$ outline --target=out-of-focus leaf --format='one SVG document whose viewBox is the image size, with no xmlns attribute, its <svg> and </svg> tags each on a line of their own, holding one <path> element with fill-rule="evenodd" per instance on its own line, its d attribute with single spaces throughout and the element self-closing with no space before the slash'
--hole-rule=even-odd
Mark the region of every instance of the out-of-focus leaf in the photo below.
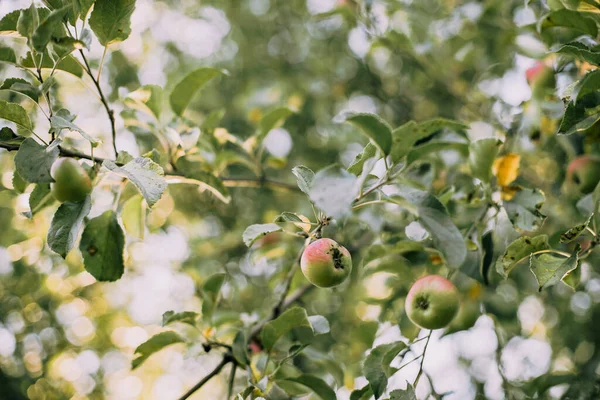
<svg viewBox="0 0 600 400">
<path fill-rule="evenodd" d="M 146 209 L 143 196 L 138 194 L 130 198 L 124 203 L 122 211 L 122 219 L 124 227 L 127 233 L 137 238 L 142 239 L 144 238 L 146 223 L 145 225 Z"/>
<path fill-rule="evenodd" d="M 261 332 L 261 339 L 264 347 L 268 352 L 272 349 L 281 336 L 295 328 L 304 327 L 311 329 L 313 329 L 305 309 L 300 307 L 293 307 L 286 311 L 277 318 L 265 324 Z"/>
<path fill-rule="evenodd" d="M 360 190 L 360 182 L 358 178 L 352 174 L 334 165 L 326 168 L 318 172 L 314 178 L 309 192 L 309 196 L 316 206 L 323 210 L 326 214 L 335 218 L 342 218 L 346 216 L 350 213 L 352 205 Z"/>
<path fill-rule="evenodd" d="M 87 271 L 99 281 L 114 281 L 119 279 L 124 273 L 124 265 L 123 254 L 125 241 L 124 234 L 118 222 L 116 212 L 109 210 L 88 222 L 83 232 L 79 247 L 84 257 L 84 266 Z"/>
<path fill-rule="evenodd" d="M 543 250 L 546 250 L 550 248 L 547 235 L 541 235 L 533 237 L 526 237 L 528 236 L 521 237 L 510 244 L 507 248 L 503 256 L 496 261 L 496 269 L 499 274 L 505 278 L 507 278 L 509 274 L 512 270 L 519 262 L 524 260 L 533 253 Z"/>
<path fill-rule="evenodd" d="M 247 227 L 242 236 L 245 244 L 249 247 L 257 240 L 265 236 L 270 233 L 277 232 L 281 231 L 282 229 L 279 225 L 272 223 L 268 224 L 257 224 L 251 225 Z"/>
<path fill-rule="evenodd" d="M 84 220 L 90 211 L 91 207 L 91 200 L 89 195 L 81 202 L 76 203 L 70 202 L 64 202 L 57 210 L 48 231 L 47 240 L 49 247 L 55 252 L 65 258 L 74 245 Z"/>
<path fill-rule="evenodd" d="M 153 354 L 167 346 L 178 343 L 185 342 L 184 338 L 175 332 L 171 331 L 166 331 L 153 336 L 148 340 L 137 347 L 134 352 L 137 357 L 132 362 L 132 369 L 139 367 L 144 362 Z"/>
<path fill-rule="evenodd" d="M 246 366 L 249 360 L 247 348 L 248 348 L 248 342 L 246 332 L 240 329 L 236 335 L 233 342 L 232 347 L 232 353 L 237 362 L 242 366 Z"/>
<path fill-rule="evenodd" d="M 170 98 L 170 103 L 173 110 L 177 115 L 181 116 L 189 104 L 196 93 L 207 83 L 214 78 L 222 74 L 223 71 L 213 68 L 200 68 L 190 73 L 177 84 L 171 93 Z"/>
<path fill-rule="evenodd" d="M 472 142 L 469 147 L 469 168 L 470 166 L 472 176 L 479 179 L 488 184 L 492 175 L 492 167 L 500 146 L 502 142 L 494 138 L 485 138 Z"/>
<path fill-rule="evenodd" d="M 157 119 L 159 119 L 161 114 L 163 97 L 163 90 L 160 86 L 154 85 L 145 85 L 128 94 L 124 101 L 127 106 L 141 111 L 153 116 Z"/>
<path fill-rule="evenodd" d="M 556 284 L 565 278 L 567 274 L 579 267 L 580 264 L 578 254 L 581 249 L 578 243 L 575 249 L 570 257 L 566 258 L 562 257 L 557 257 L 550 254 L 542 254 L 538 256 L 530 255 L 530 269 L 535 276 L 538 282 L 540 291 Z"/>
<path fill-rule="evenodd" d="M 429 154 L 440 151 L 454 150 L 458 152 L 464 156 L 468 155 L 469 149 L 469 144 L 460 142 L 438 141 L 431 141 L 424 144 L 413 148 L 407 155 L 407 164 L 411 164 Z"/>
<path fill-rule="evenodd" d="M 198 317 L 198 313 L 189 311 L 180 312 L 176 313 L 173 311 L 168 311 L 163 314 L 162 319 L 162 326 L 165 326 L 171 323 L 178 322 L 185 323 L 194 326 Z"/>
<path fill-rule="evenodd" d="M 52 204 L 55 200 L 51 192 L 50 183 L 38 183 L 33 190 L 30 195 L 29 199 L 30 211 L 31 217 L 44 208 Z"/>
<path fill-rule="evenodd" d="M 202 305 L 202 315 L 204 319 L 209 320 L 211 319 L 221 288 L 227 277 L 227 275 L 223 273 L 218 273 L 209 277 L 204 283 L 202 287 L 201 294 L 203 300 Z"/>
<path fill-rule="evenodd" d="M 272 110 L 262 117 L 259 123 L 257 134 L 257 141 L 260 142 L 264 139 L 271 130 L 276 128 L 282 125 L 288 117 L 294 114 L 294 111 L 286 107 L 280 107 Z"/>
<path fill-rule="evenodd" d="M 304 374 L 296 377 L 286 378 L 284 381 L 297 383 L 307 387 L 315 394 L 323 400 L 336 400 L 336 396 L 335 391 L 328 386 L 326 382 L 316 376 L 307 374 Z"/>
</svg>

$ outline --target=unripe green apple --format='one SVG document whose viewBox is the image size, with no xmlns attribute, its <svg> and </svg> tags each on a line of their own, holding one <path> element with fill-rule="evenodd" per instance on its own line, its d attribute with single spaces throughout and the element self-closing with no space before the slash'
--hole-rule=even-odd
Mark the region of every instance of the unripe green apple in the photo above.
<svg viewBox="0 0 600 400">
<path fill-rule="evenodd" d="M 405 309 L 408 316 L 411 321 L 422 328 L 427 329 L 438 329 L 447 326 L 457 314 L 460 304 L 460 296 L 458 291 L 454 284 L 447 279 L 436 275 L 430 275 L 419 279 L 411 287 L 406 298 Z"/>
<path fill-rule="evenodd" d="M 349 275 L 352 269 L 352 262 L 350 254 L 347 249 L 333 240 L 327 238 L 323 238 L 315 241 L 308 246 L 304 251 L 301 258 L 301 269 L 307 280 L 316 286 L 324 288 L 332 287 L 341 284 Z"/>
<path fill-rule="evenodd" d="M 572 160 L 567 169 L 567 174 L 566 178 L 568 183 L 576 187 L 578 191 L 584 194 L 590 193 L 593 191 L 600 180 L 600 157 L 589 155 L 584 155 Z"/>
<path fill-rule="evenodd" d="M 84 168 L 76 161 L 70 158 L 61 158 L 54 163 L 51 170 L 51 175 L 55 181 L 51 185 L 51 191 L 53 195 L 58 201 L 63 202 L 67 201 L 72 202 L 78 202 L 83 201 L 92 189 L 92 184 L 90 179 Z"/>
</svg>

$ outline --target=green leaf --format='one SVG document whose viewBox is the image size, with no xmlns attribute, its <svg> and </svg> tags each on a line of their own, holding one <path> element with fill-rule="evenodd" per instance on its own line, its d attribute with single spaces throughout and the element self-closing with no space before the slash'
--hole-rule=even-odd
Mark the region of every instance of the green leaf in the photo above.
<svg viewBox="0 0 600 400">
<path fill-rule="evenodd" d="M 17 27 L 19 18 L 20 18 L 21 12 L 26 10 L 16 10 L 9 13 L 0 19 L 0 35 L 5 35 L 14 34 L 18 33 Z"/>
<path fill-rule="evenodd" d="M 111 171 L 121 176 L 128 178 L 140 191 L 151 208 L 162 196 L 167 186 L 167 182 L 164 178 L 164 171 L 160 166 L 148 158 L 142 157 L 137 157 L 120 168 L 113 162 L 109 160 L 104 160 L 103 165 Z"/>
<path fill-rule="evenodd" d="M 552 11 L 541 20 L 541 30 L 543 31 L 549 28 L 553 28 L 557 27 L 566 28 L 575 31 L 579 34 L 587 34 L 593 37 L 597 37 L 598 31 L 596 22 L 593 18 L 589 17 L 582 13 L 576 11 L 565 9 Z"/>
<path fill-rule="evenodd" d="M 489 183 L 492 176 L 492 167 L 500 146 L 502 142 L 493 138 L 486 138 L 471 142 L 469 149 L 469 166 L 471 170 L 471 175 L 485 183 Z"/>
<path fill-rule="evenodd" d="M 407 348 L 407 346 L 404 342 L 398 342 L 376 346 L 367 357 L 364 362 L 363 367 L 363 373 L 368 381 L 376 400 L 385 392 L 389 377 L 396 372 L 395 368 L 390 367 L 390 364 L 397 355 L 403 350 Z"/>
<path fill-rule="evenodd" d="M 515 229 L 523 231 L 535 231 L 542 225 L 547 217 L 539 211 L 543 205 L 545 200 L 545 195 L 540 189 L 522 189 L 516 193 L 512 199 L 503 203 L 503 206 L 509 217 Z"/>
<path fill-rule="evenodd" d="M 84 266 L 87 271 L 99 281 L 114 281 L 119 279 L 124 273 L 124 266 L 123 253 L 125 240 L 123 232 L 118 222 L 116 212 L 109 210 L 88 222 L 83 232 L 79 248 L 83 255 L 84 259 Z"/>
<path fill-rule="evenodd" d="M 27 138 L 22 143 L 14 158 L 15 165 L 16 169 L 21 176 L 29 182 L 37 183 L 48 182 L 53 182 L 50 172 L 52 165 L 59 155 L 59 150 L 57 146 L 44 146 L 39 144 L 32 138 Z"/>
<path fill-rule="evenodd" d="M 313 375 L 305 374 L 295 377 L 287 378 L 280 381 L 297 383 L 307 387 L 315 394 L 323 400 L 336 400 L 336 396 L 335 391 L 328 386 L 326 382 L 319 378 Z"/>
<path fill-rule="evenodd" d="M 320 315 L 313 315 L 308 317 L 312 330 L 314 335 L 318 335 L 325 334 L 330 332 L 330 328 L 328 320 L 324 317 Z"/>
<path fill-rule="evenodd" d="M 350 400 L 369 400 L 373 395 L 373 393 L 370 385 L 368 383 L 367 385 L 360 389 L 353 390 L 350 396 Z"/>
<path fill-rule="evenodd" d="M 32 1 L 30 7 L 21 11 L 17 22 L 16 29 L 20 35 L 27 38 L 31 38 L 31 37 L 39 25 L 39 17 L 37 9 Z"/>
<path fill-rule="evenodd" d="M 245 367 L 248 363 L 249 359 L 247 350 L 248 346 L 248 341 L 246 333 L 244 330 L 240 330 L 236 335 L 233 342 L 232 347 L 232 355 L 241 366 Z"/>
<path fill-rule="evenodd" d="M 13 132 L 13 130 L 7 127 L 2 127 L 0 130 L 0 143 L 8 144 L 19 145 L 25 140 L 26 140 L 24 137 L 18 136 Z"/>
<path fill-rule="evenodd" d="M 418 400 L 414 389 L 412 385 L 408 384 L 407 389 L 403 390 L 395 390 L 390 393 L 390 400 Z"/>
<path fill-rule="evenodd" d="M 510 244 L 507 248 L 503 256 L 496 261 L 496 269 L 499 274 L 505 278 L 507 278 L 510 273 L 515 266 L 535 252 L 546 250 L 550 248 L 547 235 L 541 235 L 534 237 L 526 237 L 528 236 L 521 237 Z"/>
<path fill-rule="evenodd" d="M 562 234 L 560 236 L 560 243 L 569 243 L 576 239 L 580 234 L 584 232 L 589 225 L 594 215 L 593 212 L 586 221 L 582 224 L 577 225 L 571 228 Z"/>
<path fill-rule="evenodd" d="M 127 233 L 137 238 L 142 239 L 144 238 L 145 230 L 146 209 L 143 196 L 137 194 L 130 198 L 124 203 L 121 215 L 122 217 L 123 225 Z"/>
<path fill-rule="evenodd" d="M 125 105 L 129 107 L 143 112 L 154 117 L 158 120 L 161 114 L 163 98 L 163 90 L 160 86 L 154 85 L 145 85 L 128 94 L 124 100 Z"/>
<path fill-rule="evenodd" d="M 89 48 L 88 44 L 80 40 L 70 37 L 52 37 L 51 42 L 53 44 L 53 48 L 60 50 L 61 57 L 76 50 L 80 50 L 85 48 Z"/>
<path fill-rule="evenodd" d="M 185 184 L 193 184 L 198 186 L 202 190 L 209 190 L 213 195 L 226 204 L 231 201 L 230 195 L 222 180 L 211 173 L 203 170 L 203 165 L 201 162 L 189 161 L 186 157 L 182 157 L 177 160 L 177 169 L 184 174 L 185 178 L 173 176 L 169 177 L 168 184 L 176 184 L 180 183 Z"/>
<path fill-rule="evenodd" d="M 223 273 L 218 273 L 209 277 L 204 283 L 202 287 L 201 294 L 203 300 L 202 307 L 202 315 L 204 319 L 209 320 L 212 318 L 213 311 L 219 295 L 221 288 L 227 277 L 227 275 Z"/>
<path fill-rule="evenodd" d="M 185 342 L 184 338 L 175 332 L 171 331 L 166 331 L 153 336 L 148 340 L 137 347 L 134 353 L 137 357 L 132 362 L 132 369 L 139 367 L 144 362 L 153 354 L 167 346 L 178 343 Z"/>
<path fill-rule="evenodd" d="M 420 223 L 430 234 L 433 240 L 435 248 L 441 251 L 450 267 L 457 268 L 463 263 L 467 254 L 466 246 L 462 235 L 451 219 L 442 203 L 434 196 L 426 192 L 415 189 L 403 187 L 398 194 L 416 206 Z"/>
<path fill-rule="evenodd" d="M 564 257 L 557 257 L 550 254 L 542 254 L 537 257 L 533 255 L 530 256 L 530 269 L 535 276 L 538 282 L 540 291 L 556 284 L 565 278 L 572 271 L 579 267 L 580 263 L 578 254 L 581 249 L 581 247 L 578 243 L 571 256 L 565 259 Z"/>
<path fill-rule="evenodd" d="M 40 24 L 32 35 L 32 45 L 35 50 L 40 53 L 44 52 L 53 35 L 57 32 L 57 30 L 62 28 L 63 19 L 71 8 L 71 6 L 67 6 L 62 8 L 52 11 Z"/>
<path fill-rule="evenodd" d="M 259 123 L 257 134 L 257 141 L 260 142 L 264 139 L 271 130 L 281 126 L 289 116 L 293 115 L 294 111 L 286 107 L 281 107 L 272 110 L 262 117 Z"/>
<path fill-rule="evenodd" d="M 89 214 L 91 207 L 91 199 L 89 195 L 81 202 L 74 203 L 72 202 L 64 202 L 57 210 L 52 220 L 52 222 L 48 231 L 47 240 L 49 247 L 55 252 L 65 258 L 74 245 L 77 238 L 85 217 Z"/>
<path fill-rule="evenodd" d="M 177 115 L 181 116 L 189 104 L 196 93 L 207 83 L 214 78 L 222 74 L 221 70 L 214 68 L 200 68 L 191 72 L 177 84 L 171 93 L 170 98 L 170 103 L 173 110 Z"/>
<path fill-rule="evenodd" d="M 23 179 L 18 173 L 19 172 L 15 171 L 13 173 L 12 184 L 13 188 L 16 192 L 20 194 L 24 193 L 28 185 L 28 182 Z"/>
<path fill-rule="evenodd" d="M 33 190 L 30 195 L 29 199 L 30 213 L 31 217 L 41 210 L 47 206 L 51 205 L 55 200 L 51 192 L 50 183 L 38 183 Z"/>
<path fill-rule="evenodd" d="M 588 94 L 592 93 L 600 89 L 600 70 L 596 69 L 587 73 L 584 77 L 579 80 L 574 86 L 570 96 L 574 103 L 575 103 L 581 98 Z"/>
<path fill-rule="evenodd" d="M 555 50 L 556 53 L 561 54 L 565 54 L 574 56 L 580 60 L 585 61 L 594 65 L 600 66 L 600 53 L 592 50 L 584 44 L 579 42 L 571 42 Z"/>
<path fill-rule="evenodd" d="M 292 168 L 292 173 L 296 176 L 297 184 L 301 191 L 308 195 L 310 191 L 315 175 L 313 171 L 307 167 L 300 165 Z"/>
<path fill-rule="evenodd" d="M 103 46 L 107 46 L 115 42 L 121 42 L 128 38 L 131 32 L 131 16 L 135 8 L 135 0 L 96 0 L 89 21 L 90 28 L 94 31 L 99 41 Z"/>
<path fill-rule="evenodd" d="M 322 210 L 329 216 L 336 218 L 342 218 L 350 214 L 352 205 L 360 190 L 361 183 L 360 179 L 345 170 L 333 165 L 318 172 L 314 177 L 309 193 L 310 198 L 316 206 Z"/>
<path fill-rule="evenodd" d="M 593 92 L 579 98 L 576 103 L 573 100 L 568 103 L 562 120 L 558 130 L 558 134 L 567 135 L 580 132 L 585 132 L 600 119 L 600 92 Z"/>
<path fill-rule="evenodd" d="M 97 147 L 101 142 L 100 140 L 96 139 L 89 135 L 76 125 L 64 118 L 58 115 L 55 115 L 50 118 L 51 128 L 54 132 L 58 135 L 62 129 L 66 129 L 80 133 L 83 138 L 89 141 L 92 147 Z"/>
<path fill-rule="evenodd" d="M 0 99 L 0 118 L 10 121 L 16 124 L 20 127 L 28 131 L 31 131 L 32 125 L 28 115 L 24 108 L 17 104 L 4 101 Z"/>
<path fill-rule="evenodd" d="M 13 49 L 6 47 L 0 47 L 0 62 L 4 62 L 16 65 L 17 61 L 16 55 Z"/>
<path fill-rule="evenodd" d="M 283 213 L 276 217 L 273 222 L 275 223 L 278 222 L 288 222 L 303 223 L 307 223 L 301 219 L 297 214 L 289 212 L 283 212 Z"/>
<path fill-rule="evenodd" d="M 242 236 L 244 243 L 249 247 L 257 240 L 265 236 L 270 233 L 282 231 L 282 229 L 280 226 L 273 223 L 267 224 L 257 224 L 251 225 L 245 229 Z"/>
<path fill-rule="evenodd" d="M 300 307 L 292 307 L 275 319 L 266 323 L 261 332 L 261 337 L 264 348 L 268 351 L 272 349 L 281 336 L 295 328 L 302 327 L 310 328 L 312 331 L 312 327 L 305 309 Z"/>
<path fill-rule="evenodd" d="M 71 24 L 74 25 L 77 19 L 80 18 L 84 20 L 93 4 L 94 4 L 95 0 L 71 0 L 72 6 L 73 7 L 72 11 L 72 15 Z"/>
<path fill-rule="evenodd" d="M 83 75 L 83 69 L 73 56 L 67 54 L 56 66 L 56 70 L 60 70 L 81 78 Z M 36 56 L 36 62 L 40 67 L 42 69 L 54 69 L 54 63 L 47 50 L 43 53 L 43 57 Z M 21 59 L 19 63 L 24 67 L 29 68 L 35 68 L 35 64 L 32 58 L 31 52 L 28 52 L 25 57 Z"/>
<path fill-rule="evenodd" d="M 361 153 L 358 154 L 350 165 L 347 169 L 347 171 L 359 177 L 362 173 L 364 165 L 367 160 L 371 158 L 376 157 L 377 153 L 377 148 L 374 144 L 370 142 L 366 146 Z"/>
<path fill-rule="evenodd" d="M 374 144 L 381 150 L 383 154 L 387 156 L 390 152 L 392 148 L 392 130 L 388 123 L 375 114 L 365 113 L 360 113 L 348 112 L 336 117 L 336 122 L 348 122 L 358 127 L 367 137 L 371 139 Z"/>
<path fill-rule="evenodd" d="M 195 327 L 196 321 L 198 317 L 198 313 L 189 311 L 187 311 L 176 313 L 173 311 L 168 311 L 163 314 L 162 319 L 162 327 L 172 323 L 177 322 L 185 323 Z"/>
<path fill-rule="evenodd" d="M 435 152 L 449 150 L 454 150 L 458 151 L 461 155 L 466 156 L 469 151 L 469 146 L 467 143 L 446 141 L 431 141 L 424 144 L 413 148 L 407 155 L 407 164 L 409 165 L 429 154 Z"/>
</svg>

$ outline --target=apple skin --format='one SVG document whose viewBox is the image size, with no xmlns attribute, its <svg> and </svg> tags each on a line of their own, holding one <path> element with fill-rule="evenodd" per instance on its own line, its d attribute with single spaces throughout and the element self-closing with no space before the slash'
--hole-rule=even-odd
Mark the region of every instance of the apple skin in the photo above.
<svg viewBox="0 0 600 400">
<path fill-rule="evenodd" d="M 308 281 L 318 287 L 325 288 L 336 286 L 340 284 L 347 279 L 352 269 L 352 263 L 351 256 L 347 249 L 331 239 L 327 238 L 323 238 L 315 241 L 306 247 L 302 255 L 301 260 L 301 269 Z"/>
<path fill-rule="evenodd" d="M 589 155 L 583 155 L 571 161 L 567 169 L 566 179 L 569 184 L 577 188 L 580 193 L 587 194 L 593 191 L 600 180 L 600 157 Z"/>
<path fill-rule="evenodd" d="M 51 175 L 55 181 L 51 185 L 51 192 L 56 199 L 61 202 L 69 201 L 70 202 L 78 202 L 83 201 L 92 190 L 92 182 L 85 170 L 78 162 L 70 158 L 61 158 L 53 164 L 51 171 Z"/>
<path fill-rule="evenodd" d="M 410 320 L 418 326 L 425 329 L 439 329 L 448 325 L 455 318 L 460 306 L 460 295 L 454 284 L 447 279 L 443 277 L 435 275 L 429 275 L 417 280 L 411 287 L 406 298 L 405 307 L 406 312 Z"/>
<path fill-rule="evenodd" d="M 526 70 L 526 78 L 532 90 L 532 97 L 536 99 L 542 99 L 549 89 L 554 89 L 556 85 L 556 81 L 553 69 L 541 61 L 537 61 L 534 66 Z"/>
</svg>

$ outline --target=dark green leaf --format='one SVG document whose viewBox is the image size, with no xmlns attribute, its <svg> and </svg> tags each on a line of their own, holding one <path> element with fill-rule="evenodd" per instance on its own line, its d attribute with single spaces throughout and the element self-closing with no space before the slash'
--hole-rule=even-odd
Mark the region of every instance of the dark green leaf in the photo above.
<svg viewBox="0 0 600 400">
<path fill-rule="evenodd" d="M 84 201 L 76 203 L 70 202 L 64 202 L 57 210 L 48 231 L 47 240 L 49 247 L 55 252 L 65 258 L 74 245 L 82 225 L 84 218 L 88 215 L 91 208 L 91 201 L 90 196 L 87 196 Z"/>
<path fill-rule="evenodd" d="M 565 9 L 552 11 L 543 18 L 541 22 L 541 30 L 544 31 L 545 29 L 557 27 L 566 28 L 577 32 L 580 34 L 587 34 L 593 37 L 596 37 L 598 33 L 597 25 L 594 19 L 582 13 L 576 11 Z"/>
<path fill-rule="evenodd" d="M 573 100 L 568 103 L 562 120 L 558 130 L 559 134 L 569 135 L 574 133 L 586 131 L 600 119 L 600 92 L 593 92 L 579 98 L 576 104 Z"/>
<path fill-rule="evenodd" d="M 268 322 L 263 328 L 261 334 L 262 344 L 267 351 L 271 350 L 279 339 L 282 336 L 291 330 L 300 327 L 312 328 L 305 309 L 300 307 L 293 307 L 286 311 L 274 320 Z"/>
<path fill-rule="evenodd" d="M 39 211 L 48 206 L 52 204 L 55 200 L 51 192 L 50 183 L 38 183 L 30 195 L 29 200 L 30 212 L 31 216 L 35 215 Z"/>
<path fill-rule="evenodd" d="M 281 231 L 283 229 L 280 226 L 273 223 L 268 224 L 257 224 L 251 225 L 246 228 L 242 236 L 245 244 L 249 247 L 257 240 L 265 236 L 270 233 L 277 232 Z"/>
<path fill-rule="evenodd" d="M 181 343 L 185 341 L 180 335 L 172 331 L 166 331 L 153 336 L 148 340 L 137 347 L 134 353 L 137 357 L 132 362 L 132 370 L 138 367 L 154 353 L 162 349 L 167 346 L 178 343 Z"/>
<path fill-rule="evenodd" d="M 63 71 L 81 78 L 83 75 L 83 70 L 80 64 L 70 54 L 61 60 L 56 66 L 56 70 Z M 54 63 L 47 50 L 43 53 L 43 57 L 36 55 L 36 62 L 39 66 L 41 60 L 41 69 L 54 69 Z M 29 51 L 24 58 L 19 61 L 21 65 L 27 68 L 35 68 L 35 64 Z"/>
<path fill-rule="evenodd" d="M 407 345 L 403 342 L 396 342 L 394 343 L 386 344 L 375 347 L 367 357 L 364 362 L 363 367 L 363 372 L 371 387 L 375 399 L 378 399 L 385 391 L 387 387 L 388 379 L 397 369 L 390 367 L 390 364 L 397 355 L 403 350 L 407 348 Z"/>
<path fill-rule="evenodd" d="M 18 21 L 22 11 L 26 10 L 15 10 L 5 15 L 0 21 L 0 34 L 14 34 L 18 32 L 17 27 Z"/>
<path fill-rule="evenodd" d="M 369 400 L 373 395 L 373 393 L 370 385 L 369 384 L 360 389 L 353 390 L 350 396 L 350 400 Z"/>
<path fill-rule="evenodd" d="M 32 45 L 35 50 L 40 53 L 44 52 L 53 35 L 57 32 L 57 30 L 62 28 L 63 19 L 71 8 L 72 7 L 68 6 L 53 11 L 43 20 L 32 35 Z"/>
<path fill-rule="evenodd" d="M 205 320 L 210 320 L 212 316 L 221 288 L 227 277 L 227 275 L 223 273 L 218 273 L 209 277 L 204 283 L 202 287 L 201 295 L 203 300 L 202 307 L 202 315 Z"/>
<path fill-rule="evenodd" d="M 579 59 L 590 63 L 594 65 L 600 65 L 600 53 L 592 50 L 588 47 L 582 43 L 576 42 L 571 42 L 559 48 L 555 52 L 559 54 L 565 54 L 572 55 Z"/>
<path fill-rule="evenodd" d="M 469 144 L 460 142 L 438 141 L 431 141 L 424 144 L 413 148 L 407 155 L 407 164 L 411 164 L 429 154 L 434 152 L 450 150 L 454 150 L 458 151 L 461 155 L 466 156 L 469 151 Z"/>
<path fill-rule="evenodd" d="M 52 165 L 59 155 L 59 150 L 57 146 L 50 146 L 46 147 L 37 143 L 33 138 L 27 138 L 22 143 L 14 159 L 16 169 L 25 180 L 35 183 L 49 182 L 53 182 L 50 172 Z"/>
<path fill-rule="evenodd" d="M 356 126 L 369 138 L 374 142 L 384 155 L 389 155 L 392 148 L 392 130 L 388 123 L 375 114 L 363 113 L 358 113 L 348 112 L 337 117 L 336 120 L 340 122 L 346 121 Z"/>
<path fill-rule="evenodd" d="M 6 47 L 0 47 L 0 62 L 4 62 L 16 65 L 17 61 L 16 55 L 13 49 Z"/>
<path fill-rule="evenodd" d="M 0 99 L 0 118 L 10 121 L 16 124 L 20 127 L 28 131 L 31 131 L 32 125 L 28 115 L 24 108 L 17 104 L 4 101 Z"/>
<path fill-rule="evenodd" d="M 315 394 L 323 400 L 336 400 L 336 396 L 335 391 L 328 386 L 326 382 L 316 376 L 307 374 L 304 374 L 296 377 L 288 378 L 281 381 L 294 382 L 306 386 Z"/>
<path fill-rule="evenodd" d="M 578 100 L 586 95 L 596 91 L 600 88 L 600 70 L 596 69 L 587 73 L 587 74 L 576 83 L 571 94 L 571 98 L 575 104 Z"/>
<path fill-rule="evenodd" d="M 232 353 L 237 362 L 242 366 L 246 366 L 249 360 L 248 353 L 247 348 L 248 350 L 248 341 L 247 336 L 245 331 L 241 330 L 236 334 L 233 342 L 232 349 Z"/>
<path fill-rule="evenodd" d="M 408 384 L 407 389 L 403 390 L 395 390 L 390 393 L 390 400 L 418 400 L 414 389 L 412 385 Z"/>
<path fill-rule="evenodd" d="M 535 276 L 538 282 L 540 291 L 556 284 L 562 280 L 572 271 L 579 267 L 580 263 L 578 256 L 578 254 L 581 249 L 580 245 L 577 244 L 571 256 L 567 258 L 554 256 L 550 254 L 542 254 L 538 256 L 530 255 L 530 269 Z"/>
<path fill-rule="evenodd" d="M 89 21 L 90 28 L 94 31 L 99 41 L 103 46 L 107 46 L 112 43 L 123 41 L 128 38 L 131 32 L 131 16 L 135 8 L 135 0 L 96 0 Z"/>
<path fill-rule="evenodd" d="M 221 70 L 214 68 L 200 68 L 190 73 L 177 84 L 171 93 L 170 98 L 170 103 L 173 110 L 177 115 L 181 116 L 196 93 L 207 83 L 214 78 L 222 74 Z"/>
<path fill-rule="evenodd" d="M 99 281 L 114 281 L 119 279 L 124 273 L 124 266 L 123 253 L 125 240 L 123 231 L 118 222 L 116 212 L 109 210 L 88 222 L 83 232 L 79 248 L 83 255 L 84 259 L 84 266 L 87 271 Z"/>
<path fill-rule="evenodd" d="M 512 269 L 521 261 L 525 260 L 531 254 L 542 250 L 546 250 L 550 248 L 547 235 L 541 235 L 534 237 L 521 237 L 510 244 L 507 248 L 503 256 L 496 261 L 496 269 L 499 274 L 505 278 L 507 278 Z"/>
<path fill-rule="evenodd" d="M 31 38 L 33 34 L 39 25 L 39 21 L 40 21 L 37 9 L 34 4 L 34 2 L 31 2 L 31 6 L 27 9 L 22 10 L 18 19 L 16 27 L 19 34 L 27 38 Z"/>
<path fill-rule="evenodd" d="M 177 168 L 184 174 L 185 178 L 181 178 L 176 176 L 169 177 L 168 184 L 175 184 L 179 183 L 186 184 L 193 184 L 198 186 L 202 190 L 207 190 L 220 200 L 226 204 L 231 201 L 230 195 L 222 180 L 209 172 L 203 171 L 201 163 L 189 161 L 186 158 L 182 157 L 177 160 Z"/>
</svg>

